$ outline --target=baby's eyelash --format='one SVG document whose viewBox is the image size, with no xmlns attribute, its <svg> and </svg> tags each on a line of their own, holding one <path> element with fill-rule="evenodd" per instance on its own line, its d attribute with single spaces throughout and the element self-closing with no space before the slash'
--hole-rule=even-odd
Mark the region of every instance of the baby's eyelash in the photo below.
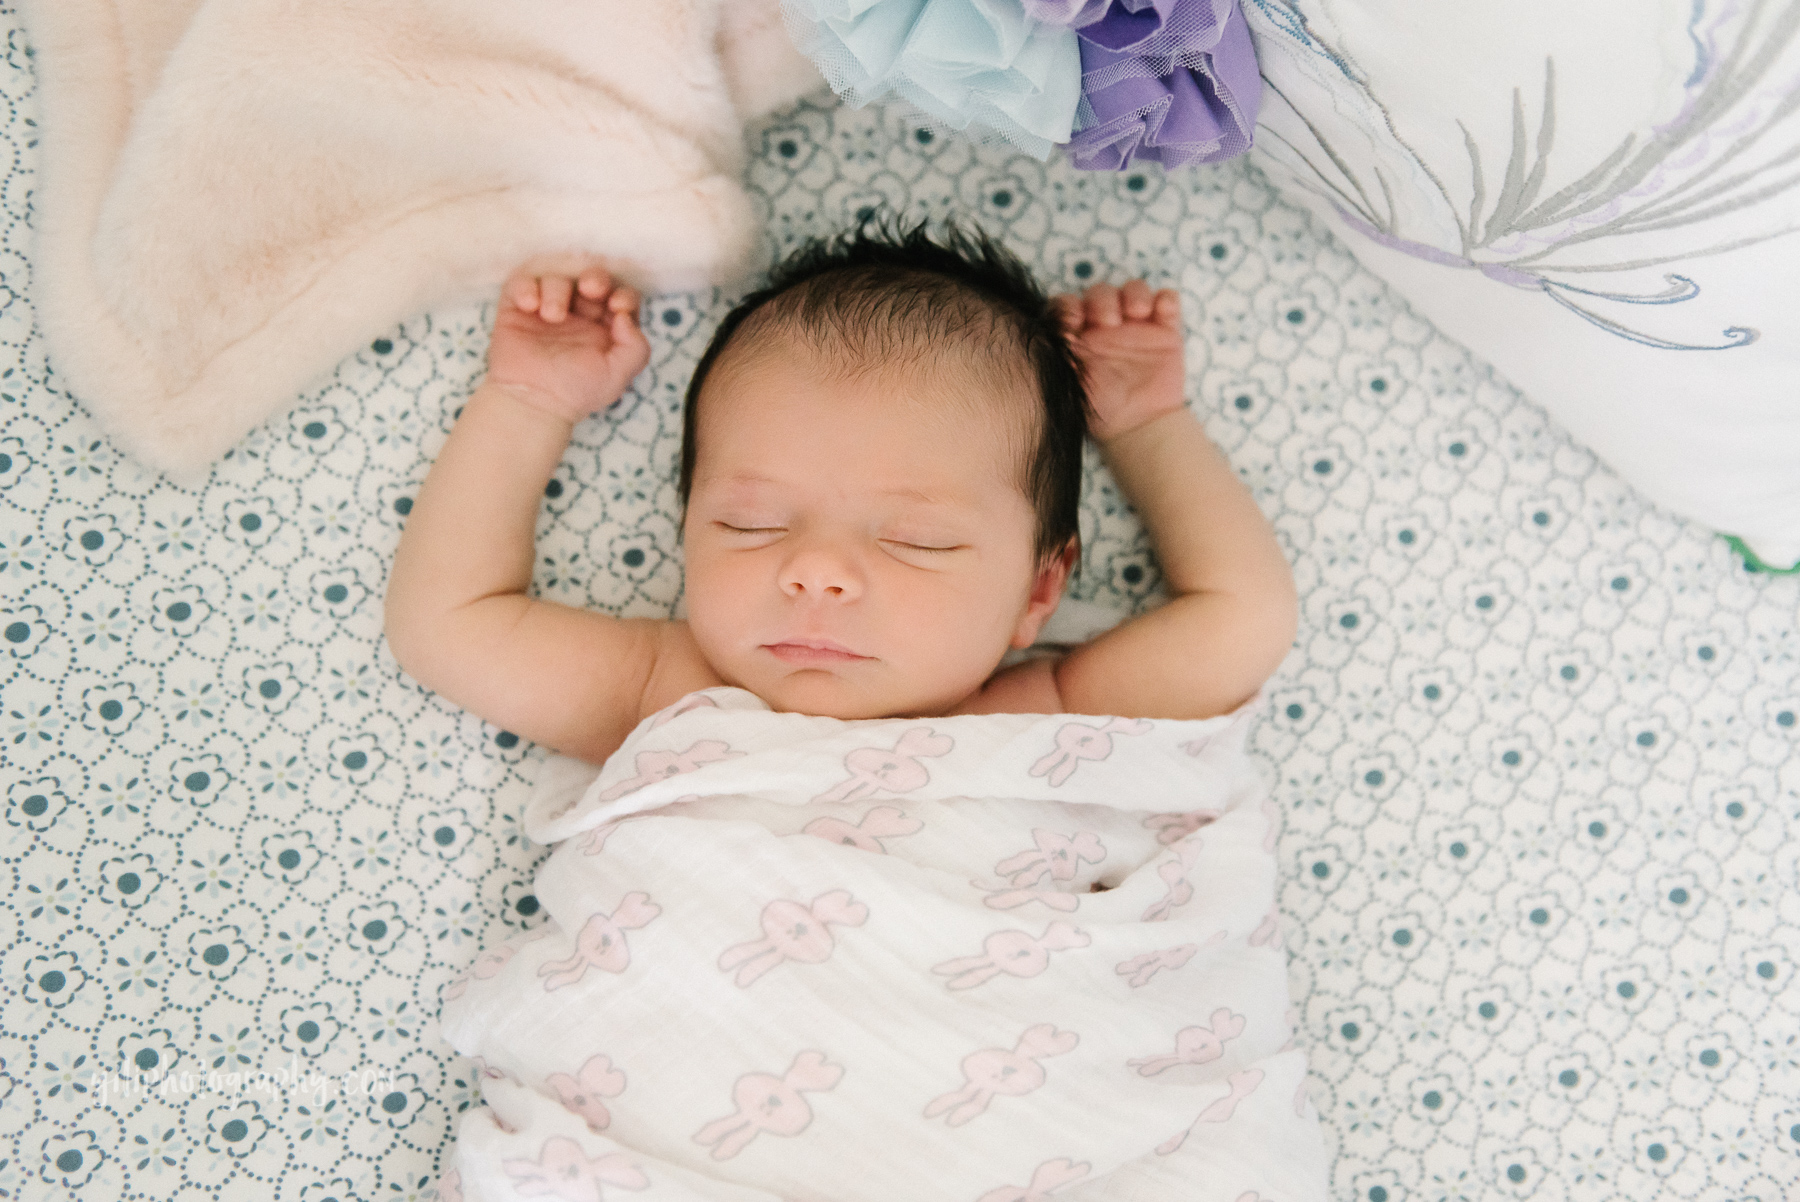
<svg viewBox="0 0 1800 1202">
<path fill-rule="evenodd" d="M 766 527 L 742 527 L 717 520 L 714 525 L 726 533 L 746 535 L 778 534 L 785 533 L 787 528 L 778 526 Z M 915 551 L 937 554 L 948 553 L 964 549 L 962 544 L 938 546 L 913 543 L 902 540 L 882 539 L 885 543 Z"/>
<path fill-rule="evenodd" d="M 961 545 L 939 546 L 930 546 L 895 540 L 886 540 L 896 545 L 918 551 L 944 553 L 962 549 Z"/>
</svg>

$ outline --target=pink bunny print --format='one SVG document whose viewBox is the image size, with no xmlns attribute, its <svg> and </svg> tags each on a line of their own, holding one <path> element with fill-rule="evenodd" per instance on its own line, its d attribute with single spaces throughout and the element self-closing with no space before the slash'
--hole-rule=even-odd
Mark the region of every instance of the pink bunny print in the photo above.
<svg viewBox="0 0 1800 1202">
<path fill-rule="evenodd" d="M 1198 951 L 1197 945 L 1191 943 L 1145 953 L 1121 962 L 1115 966 L 1115 974 L 1127 977 L 1132 988 L 1138 988 L 1147 984 L 1159 971 L 1177 969 L 1185 965 Z"/>
<path fill-rule="evenodd" d="M 1090 831 L 1068 836 L 1039 828 L 1032 831 L 1035 847 L 1001 861 L 995 865 L 995 873 L 1004 878 L 1017 890 L 1037 884 L 1047 876 L 1056 881 L 1068 881 L 1075 878 L 1082 864 L 1100 864 L 1106 857 L 1106 849 L 1099 837 Z"/>
<path fill-rule="evenodd" d="M 589 831 L 583 836 L 580 846 L 584 856 L 593 856 L 601 854 L 608 839 L 621 826 L 621 820 L 613 820 L 602 824 Z"/>
<path fill-rule="evenodd" d="M 878 791 L 903 794 L 929 783 L 930 774 L 921 759 L 946 755 L 956 746 L 952 737 L 937 734 L 929 727 L 922 726 L 905 730 L 892 750 L 873 747 L 854 749 L 844 756 L 844 766 L 850 775 L 848 779 L 812 799 L 818 802 L 833 802 L 862 799 Z"/>
<path fill-rule="evenodd" d="M 440 1176 L 437 1187 L 437 1202 L 463 1202 L 460 1172 L 454 1168 Z"/>
<path fill-rule="evenodd" d="M 516 1077 L 506 1070 L 490 1064 L 480 1055 L 471 1057 L 477 1071 L 483 1079 L 494 1080 L 504 1079 L 517 1081 Z"/>
<path fill-rule="evenodd" d="M 1028 1185 L 1024 1187 L 1003 1186 L 983 1194 L 976 1202 L 1043 1202 L 1051 1192 L 1086 1176 L 1091 1170 L 1090 1164 L 1063 1158 L 1044 1162 L 1034 1171 Z"/>
<path fill-rule="evenodd" d="M 1157 839 L 1160 844 L 1166 845 L 1173 844 L 1216 820 L 1221 815 L 1219 811 L 1202 809 L 1185 813 L 1161 813 L 1148 816 L 1142 821 L 1145 827 L 1157 832 Z"/>
<path fill-rule="evenodd" d="M 1214 736 L 1210 735 L 1186 741 L 1178 745 L 1181 750 L 1191 757 L 1197 757 L 1202 755 L 1212 743 Z"/>
<path fill-rule="evenodd" d="M 475 979 L 490 979 L 498 974 L 501 969 L 517 952 L 519 945 L 509 942 L 483 951 L 471 966 L 470 973 Z"/>
<path fill-rule="evenodd" d="M 547 1077 L 547 1085 L 558 1097 L 564 1107 L 582 1117 L 591 1131 L 599 1133 L 610 1125 L 611 1114 L 603 1099 L 620 1096 L 626 1086 L 626 1078 L 623 1072 L 614 1067 L 609 1057 L 603 1054 L 589 1057 L 575 1075 L 556 1073 Z"/>
<path fill-rule="evenodd" d="M 1158 874 L 1168 887 L 1165 895 L 1146 909 L 1140 919 L 1147 922 L 1167 920 L 1175 909 L 1191 900 L 1193 895 L 1192 885 L 1186 879 L 1187 868 L 1178 861 L 1168 861 L 1159 867 Z"/>
<path fill-rule="evenodd" d="M 760 921 L 766 938 L 733 946 L 722 953 L 717 963 L 722 971 L 737 970 L 736 985 L 746 987 L 786 960 L 813 965 L 829 958 L 836 946 L 829 926 L 862 926 L 868 918 L 868 908 L 845 890 L 835 890 L 817 896 L 809 906 L 784 898 L 770 903 L 763 908 Z"/>
<path fill-rule="evenodd" d="M 1062 786 L 1075 771 L 1081 761 L 1106 759 L 1113 750 L 1112 734 L 1141 735 L 1153 729 L 1152 723 L 1144 719 L 1122 719 L 1114 718 L 1099 727 L 1077 722 L 1068 723 L 1058 730 L 1055 737 L 1056 749 L 1039 759 L 1028 772 L 1031 777 L 1045 777 L 1052 787 Z"/>
<path fill-rule="evenodd" d="M 503 1161 L 503 1167 L 519 1194 L 527 1197 L 550 1196 L 569 1202 L 604 1202 L 603 1186 L 610 1185 L 630 1190 L 640 1190 L 649 1186 L 649 1180 L 638 1165 L 621 1153 L 612 1153 L 590 1160 L 575 1141 L 564 1137 L 555 1137 L 544 1142 L 538 1160 L 510 1158 Z"/>
<path fill-rule="evenodd" d="M 1279 1048 L 1277 1052 L 1286 1052 L 1294 1049 L 1297 1045 L 1298 1024 L 1299 1014 L 1297 1008 L 1291 1007 L 1285 1012 L 1284 1019 L 1288 1036 L 1283 1046 Z"/>
<path fill-rule="evenodd" d="M 704 693 L 694 693 L 683 698 L 653 715 L 649 723 L 649 730 L 662 726 L 680 715 L 702 708 L 718 708 L 716 702 L 709 696 Z"/>
<path fill-rule="evenodd" d="M 624 931 L 643 928 L 661 913 L 661 908 L 650 901 L 645 893 L 633 892 L 626 895 L 612 915 L 598 913 L 589 917 L 577 934 L 575 954 L 567 960 L 547 962 L 539 967 L 538 975 L 545 980 L 546 992 L 579 982 L 590 966 L 611 973 L 623 973 L 630 964 L 630 952 Z"/>
<path fill-rule="evenodd" d="M 983 901 L 988 908 L 999 910 L 1012 910 L 1034 902 L 1039 903 L 1052 910 L 1066 913 L 1075 911 L 1081 902 L 1078 895 L 1058 890 L 1014 889 L 1005 885 L 995 888 L 978 881 L 971 881 L 971 885 L 989 894 Z"/>
<path fill-rule="evenodd" d="M 947 1113 L 947 1124 L 952 1127 L 961 1126 L 985 1111 L 995 1096 L 1021 1096 L 1042 1087 L 1048 1077 L 1038 1060 L 1070 1052 L 1079 1042 L 1079 1036 L 1072 1032 L 1061 1032 L 1051 1024 L 1038 1024 L 1024 1032 L 1014 1049 L 990 1048 L 975 1052 L 960 1062 L 966 1085 L 929 1102 L 922 1113 L 929 1119 Z"/>
<path fill-rule="evenodd" d="M 949 960 L 934 967 L 933 973 L 951 977 L 946 985 L 949 990 L 962 990 L 975 987 L 1000 974 L 1021 978 L 1037 977 L 1047 969 L 1052 951 L 1089 946 L 1091 939 L 1086 933 L 1066 922 L 1052 921 L 1042 935 L 1035 938 L 1022 930 L 1007 930 L 994 933 L 983 942 L 983 955 Z"/>
<path fill-rule="evenodd" d="M 1257 927 L 1248 937 L 1248 943 L 1253 946 L 1266 946 L 1278 950 L 1282 945 L 1278 910 L 1272 907 Z"/>
<path fill-rule="evenodd" d="M 1204 1123 L 1225 1123 L 1232 1117 L 1238 1104 L 1256 1090 L 1264 1078 L 1264 1072 L 1258 1068 L 1230 1074 L 1227 1079 L 1228 1093 L 1202 1110 L 1191 1126 L 1154 1149 L 1158 1155 L 1168 1155 L 1178 1150 L 1195 1128 Z"/>
<path fill-rule="evenodd" d="M 1141 917 L 1141 921 L 1162 921 L 1168 919 L 1174 910 L 1190 901 L 1193 896 L 1193 888 L 1186 876 L 1201 856 L 1204 844 L 1197 836 L 1188 836 L 1174 847 L 1175 859 L 1166 861 L 1158 867 L 1158 875 L 1166 885 L 1165 896 L 1147 908 Z"/>
<path fill-rule="evenodd" d="M 705 739 L 696 742 L 683 751 L 655 750 L 636 753 L 633 762 L 637 776 L 619 782 L 598 794 L 598 801 L 609 802 L 664 779 L 694 771 L 707 765 L 742 755 L 732 750 L 724 741 Z"/>
<path fill-rule="evenodd" d="M 1226 1096 L 1213 1102 L 1197 1116 L 1196 1122 L 1220 1123 L 1229 1121 L 1239 1104 L 1257 1089 L 1265 1075 L 1261 1069 L 1251 1069 L 1232 1074 L 1227 1078 L 1228 1092 Z"/>
<path fill-rule="evenodd" d="M 915 834 L 925 826 L 923 822 L 892 806 L 877 806 L 870 809 L 855 826 L 837 817 L 823 817 L 815 819 L 802 828 L 805 834 L 877 854 L 886 854 L 886 846 L 880 840 Z"/>
<path fill-rule="evenodd" d="M 800 1052 L 782 1077 L 761 1073 L 746 1074 L 738 1079 L 732 1093 L 737 1112 L 704 1125 L 692 1138 L 696 1143 L 710 1147 L 713 1160 L 733 1158 L 762 1132 L 791 1138 L 805 1130 L 813 1120 L 813 1111 L 801 1093 L 827 1091 L 835 1087 L 843 1076 L 844 1067 L 830 1063 L 822 1052 L 808 1050 Z"/>
<path fill-rule="evenodd" d="M 467 971 L 462 974 L 445 989 L 444 996 L 448 998 L 460 998 L 474 979 L 492 979 L 517 952 L 519 945 L 509 942 L 485 950 L 480 954 Z"/>
<path fill-rule="evenodd" d="M 1179 1065 L 1200 1065 L 1221 1058 L 1226 1042 L 1241 1035 L 1245 1026 L 1245 1018 L 1221 1007 L 1213 1013 L 1210 1026 L 1190 1026 L 1176 1033 L 1174 1054 L 1128 1061 L 1128 1066 L 1137 1068 L 1140 1076 L 1153 1076 Z"/>
</svg>

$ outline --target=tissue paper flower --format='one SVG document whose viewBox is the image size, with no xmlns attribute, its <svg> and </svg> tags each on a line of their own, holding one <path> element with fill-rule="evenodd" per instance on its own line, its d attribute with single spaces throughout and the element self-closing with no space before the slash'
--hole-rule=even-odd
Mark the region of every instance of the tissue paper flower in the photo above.
<svg viewBox="0 0 1800 1202">
<path fill-rule="evenodd" d="M 1123 170 L 1136 162 L 1157 161 L 1166 169 L 1232 157 L 1249 149 L 1261 93 L 1261 81 L 1248 28 L 1235 0 L 1115 0 L 1108 11 L 1079 30 L 1083 77 L 1078 130 L 1068 148 L 1077 167 L 1094 170 Z M 1085 7 L 1075 13 L 1077 20 L 1087 15 Z M 1038 0 L 1049 8 L 1055 0 Z"/>
<path fill-rule="evenodd" d="M 1039 159 L 1070 139 L 1080 98 L 1081 63 L 1075 31 L 1066 25 L 1033 20 L 1019 0 L 783 0 L 783 10 L 796 46 L 813 60 L 836 93 L 858 107 L 892 92 L 944 124 L 961 131 L 973 124 L 987 126 Z M 1079 9 L 1081 4 L 1039 2 L 1035 7 Z"/>
</svg>

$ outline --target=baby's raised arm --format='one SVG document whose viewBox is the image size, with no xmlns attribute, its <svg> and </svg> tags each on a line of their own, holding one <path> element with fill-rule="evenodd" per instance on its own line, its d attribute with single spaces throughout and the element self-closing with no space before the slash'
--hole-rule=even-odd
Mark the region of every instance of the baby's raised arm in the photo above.
<svg viewBox="0 0 1800 1202">
<path fill-rule="evenodd" d="M 1186 407 L 1182 322 L 1178 294 L 1133 280 L 1122 289 L 1103 284 L 1058 300 L 1085 374 L 1094 416 L 1091 430 L 1116 478 L 1148 529 L 1172 600 L 1077 649 L 1050 668 L 1062 708 L 1072 712 L 1170 718 L 1203 718 L 1228 711 L 1253 696 L 1290 650 L 1297 624 L 1296 592 L 1286 559 L 1250 493 Z"/>
<path fill-rule="evenodd" d="M 534 559 L 535 526 L 544 489 L 566 449 L 575 422 L 615 401 L 648 361 L 648 345 L 637 323 L 638 294 L 615 285 L 604 270 L 579 261 L 517 272 L 503 288 L 485 380 L 464 407 L 416 499 L 400 542 L 388 586 L 385 623 L 389 646 L 402 667 L 422 684 L 498 726 L 564 753 L 598 762 L 615 749 L 645 712 L 646 699 L 718 683 L 664 680 L 674 664 L 693 663 L 697 657 L 663 654 L 686 630 L 666 622 L 619 619 L 528 597 Z"/>
</svg>

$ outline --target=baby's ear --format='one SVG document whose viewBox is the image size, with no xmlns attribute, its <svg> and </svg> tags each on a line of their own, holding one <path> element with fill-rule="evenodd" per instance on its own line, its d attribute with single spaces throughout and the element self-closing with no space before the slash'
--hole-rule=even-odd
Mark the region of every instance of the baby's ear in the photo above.
<svg viewBox="0 0 1800 1202">
<path fill-rule="evenodd" d="M 1079 554 L 1078 540 L 1072 537 L 1059 553 L 1045 559 L 1039 563 L 1026 609 L 1016 629 L 1010 645 L 1015 648 L 1027 648 L 1035 642 L 1044 624 L 1055 610 L 1060 601 Z"/>
</svg>

